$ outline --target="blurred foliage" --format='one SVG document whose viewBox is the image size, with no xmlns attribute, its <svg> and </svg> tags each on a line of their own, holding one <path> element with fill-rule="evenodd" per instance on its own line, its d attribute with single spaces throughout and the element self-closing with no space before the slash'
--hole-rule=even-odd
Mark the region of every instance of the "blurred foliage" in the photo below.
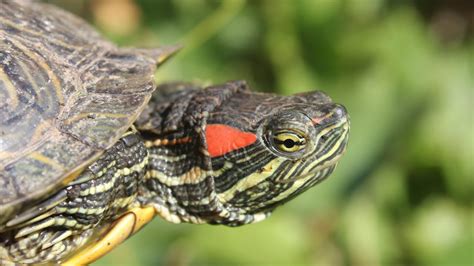
<svg viewBox="0 0 474 266">
<path fill-rule="evenodd" d="M 209 84 L 244 78 L 256 89 L 287 94 L 318 88 L 325 90 L 337 101 L 346 105 L 353 120 L 349 149 L 336 172 L 330 179 L 276 211 L 268 221 L 239 228 L 227 228 L 219 226 L 172 225 L 158 219 L 95 265 L 473 265 L 474 242 L 473 238 L 474 114 L 473 28 L 474 6 L 472 2 L 456 0 L 417 1 L 399 0 L 284 0 L 250 1 L 172 0 L 168 1 L 136 0 L 97 0 L 93 1 L 51 1 L 86 18 L 108 37 L 120 45 L 144 47 L 180 43 L 186 48 L 157 72 L 157 80 L 188 80 Z"/>
</svg>

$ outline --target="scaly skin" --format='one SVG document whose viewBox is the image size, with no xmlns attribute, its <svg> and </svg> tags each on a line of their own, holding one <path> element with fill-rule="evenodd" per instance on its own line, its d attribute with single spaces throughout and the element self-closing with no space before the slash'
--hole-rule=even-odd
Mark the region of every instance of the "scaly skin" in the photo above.
<svg viewBox="0 0 474 266">
<path fill-rule="evenodd" d="M 105 227 L 132 208 L 152 206 L 158 215 L 171 222 L 207 223 L 236 226 L 264 220 L 278 205 L 283 204 L 324 179 L 333 171 L 347 144 L 349 124 L 345 109 L 341 106 L 333 103 L 324 93 L 316 92 L 286 97 L 250 92 L 244 82 L 237 81 L 203 89 L 187 84 L 169 84 L 158 88 L 151 101 L 131 130 L 95 162 L 88 167 L 71 183 L 37 206 L 23 212 L 7 223 L 7 229 L 0 233 L 0 263 L 54 263 L 62 261 L 92 240 Z"/>
</svg>

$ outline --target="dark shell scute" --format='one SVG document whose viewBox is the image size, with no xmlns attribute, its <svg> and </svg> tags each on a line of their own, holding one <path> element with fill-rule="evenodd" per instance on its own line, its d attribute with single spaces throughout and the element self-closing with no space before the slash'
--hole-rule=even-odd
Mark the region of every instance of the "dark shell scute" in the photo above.
<svg viewBox="0 0 474 266">
<path fill-rule="evenodd" d="M 148 101 L 155 87 L 153 77 L 158 59 L 151 56 L 152 52 L 146 53 L 141 50 L 121 49 L 101 38 L 97 32 L 80 18 L 47 4 L 30 1 L 0 1 L 0 206 L 0 227 L 17 211 L 26 205 L 46 197 L 65 184 L 68 176 L 92 162 L 106 149 L 114 144 L 133 123 Z"/>
</svg>

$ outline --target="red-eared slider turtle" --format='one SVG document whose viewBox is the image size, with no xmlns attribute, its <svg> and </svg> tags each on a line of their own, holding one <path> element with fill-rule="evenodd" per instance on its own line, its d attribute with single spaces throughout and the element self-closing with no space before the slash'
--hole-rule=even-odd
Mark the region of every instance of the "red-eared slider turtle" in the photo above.
<svg viewBox="0 0 474 266">
<path fill-rule="evenodd" d="M 217 224 L 236 226 L 263 220 L 276 208 L 329 176 L 346 148 L 349 126 L 346 110 L 321 92 L 284 96 L 251 92 L 245 82 L 238 81 L 202 88 L 187 83 L 177 83 L 155 86 L 153 77 L 156 67 L 176 51 L 174 47 L 151 49 L 120 49 L 101 38 L 98 33 L 80 19 L 50 5 L 27 1 L 0 0 L 0 264 L 57 263 L 86 264 L 98 258 L 136 231 L 155 215 L 174 223 Z"/>
</svg>

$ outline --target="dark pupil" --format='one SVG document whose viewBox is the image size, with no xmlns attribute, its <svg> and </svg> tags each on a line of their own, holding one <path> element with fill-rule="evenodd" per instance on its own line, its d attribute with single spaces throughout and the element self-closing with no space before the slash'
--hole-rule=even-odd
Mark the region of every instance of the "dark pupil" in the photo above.
<svg viewBox="0 0 474 266">
<path fill-rule="evenodd" d="M 290 139 L 286 139 L 283 143 L 286 148 L 291 148 L 295 146 L 295 142 L 294 141 Z"/>
</svg>

